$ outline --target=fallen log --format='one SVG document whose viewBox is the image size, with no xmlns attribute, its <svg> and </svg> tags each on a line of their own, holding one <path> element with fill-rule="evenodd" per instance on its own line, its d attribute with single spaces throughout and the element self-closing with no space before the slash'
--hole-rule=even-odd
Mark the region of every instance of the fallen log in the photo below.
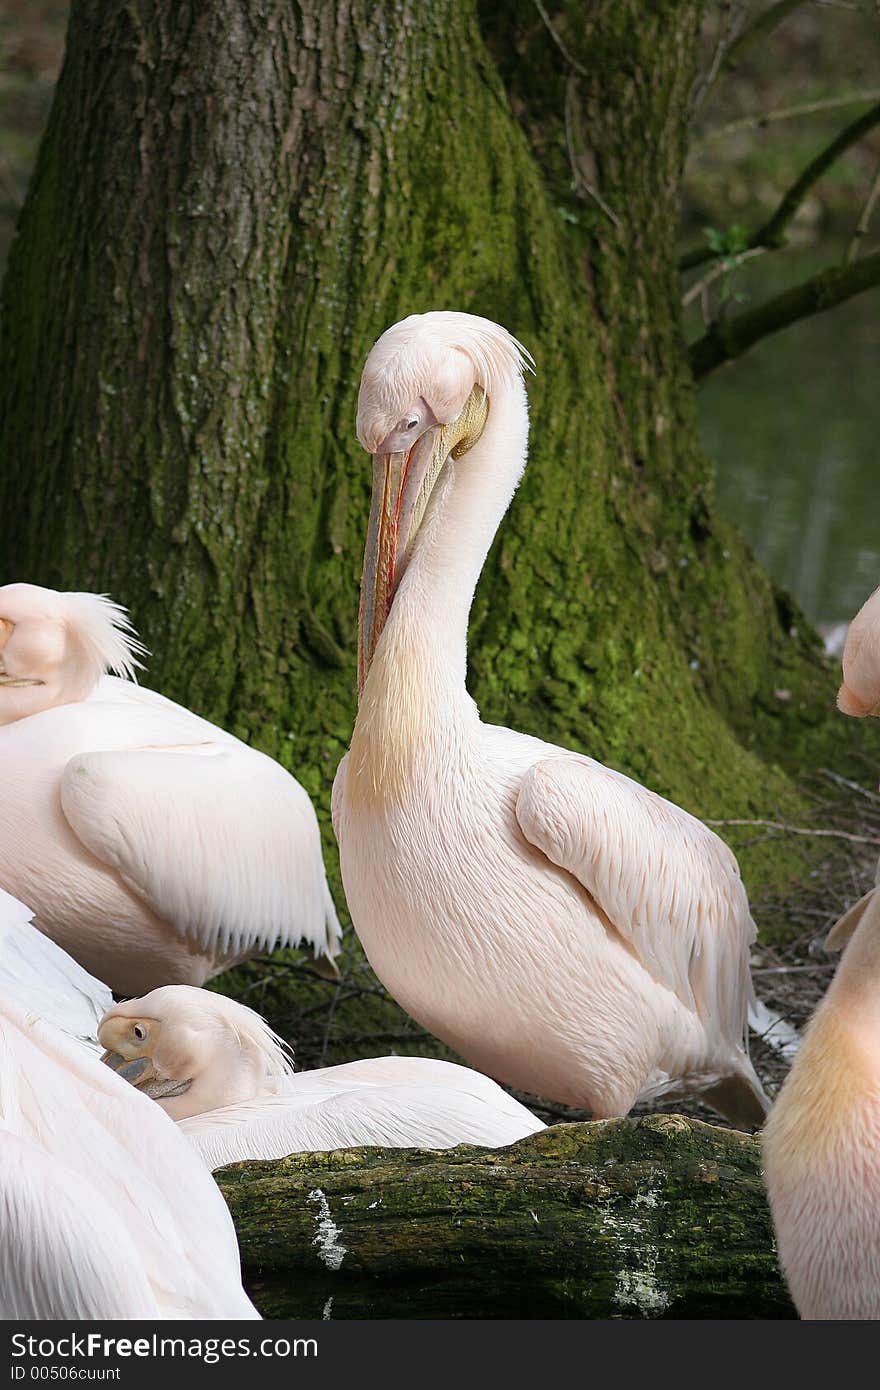
<svg viewBox="0 0 880 1390">
<path fill-rule="evenodd" d="M 443 1152 L 367 1148 L 290 1156 L 284 1160 L 235 1164 L 216 1173 L 238 1228 L 246 1286 L 264 1316 L 272 1318 L 783 1318 L 795 1315 L 776 1263 L 773 1233 L 760 1174 L 758 1142 L 750 1136 L 676 1115 L 660 1115 L 627 1120 L 557 1125 L 499 1152 L 464 1146 Z"/>
</svg>

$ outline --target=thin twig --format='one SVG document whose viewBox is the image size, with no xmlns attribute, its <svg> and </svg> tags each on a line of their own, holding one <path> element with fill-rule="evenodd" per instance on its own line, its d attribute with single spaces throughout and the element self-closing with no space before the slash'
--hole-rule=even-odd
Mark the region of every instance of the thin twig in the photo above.
<svg viewBox="0 0 880 1390">
<path fill-rule="evenodd" d="M 866 201 L 846 253 L 846 263 L 850 263 L 857 258 L 862 241 L 867 234 L 875 205 L 880 194 L 880 158 L 871 183 Z"/>
<path fill-rule="evenodd" d="M 586 69 L 573 57 L 552 22 L 541 0 L 534 0 L 535 5 L 554 43 L 569 65 L 578 73 L 583 76 L 588 76 Z"/>
<path fill-rule="evenodd" d="M 831 770 L 824 768 L 819 768 L 820 775 L 845 788 L 852 791 L 873 802 L 880 804 L 880 796 L 861 785 Z"/>
<path fill-rule="evenodd" d="M 681 301 L 682 307 L 687 307 L 698 297 L 702 297 L 706 289 L 728 271 L 727 261 L 733 261 L 737 267 L 748 260 L 765 253 L 765 247 L 754 247 L 733 256 L 727 257 L 716 265 L 701 279 L 694 282 L 683 295 Z M 706 321 L 704 311 L 704 323 Z"/>
<path fill-rule="evenodd" d="M 618 231 L 620 229 L 620 220 L 594 187 L 588 182 L 582 171 L 574 146 L 572 110 L 576 80 L 570 74 L 566 81 L 564 107 L 564 119 L 567 151 L 576 191 L 584 192 L 596 203 L 609 219 Z"/>
<path fill-rule="evenodd" d="M 871 89 L 864 91 L 854 92 L 840 97 L 828 98 L 789 107 L 780 108 L 747 116 L 722 126 L 709 129 L 698 136 L 694 144 L 700 144 L 720 139 L 743 130 L 763 128 L 768 125 L 777 122 L 880 99 L 880 90 Z"/>
<path fill-rule="evenodd" d="M 793 826 L 786 823 L 759 819 L 705 819 L 704 823 L 711 826 L 735 826 L 762 827 L 786 833 L 819 838 L 839 838 L 851 842 L 880 847 L 880 838 L 855 835 L 845 831 L 825 829 L 815 829 Z"/>
<path fill-rule="evenodd" d="M 727 0 L 721 6 L 721 15 L 713 53 L 708 68 L 698 76 L 691 91 L 690 102 L 691 115 L 695 116 L 701 108 L 726 62 L 732 49 L 741 38 L 742 26 L 747 10 L 747 4 L 742 0 Z M 795 0 L 785 0 L 790 4 Z"/>
</svg>

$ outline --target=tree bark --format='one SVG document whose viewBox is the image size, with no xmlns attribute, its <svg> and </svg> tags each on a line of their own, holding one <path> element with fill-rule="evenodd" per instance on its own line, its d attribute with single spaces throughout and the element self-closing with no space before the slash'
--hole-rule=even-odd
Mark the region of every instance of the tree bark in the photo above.
<svg viewBox="0 0 880 1390">
<path fill-rule="evenodd" d="M 756 1139 L 677 1116 L 658 1116 L 632 1121 L 556 1126 L 500 1152 L 461 1147 L 446 1153 L 369 1149 L 294 1156 L 277 1162 L 233 1165 L 216 1174 L 238 1228 L 246 1286 L 264 1316 L 303 1318 L 622 1318 L 790 1318 L 794 1313 L 776 1263 L 772 1227 L 763 1190 Z"/>
<path fill-rule="evenodd" d="M 472 623 L 470 684 L 485 717 L 595 755 L 706 816 L 797 815 L 802 804 L 785 768 L 826 758 L 833 684 L 816 639 L 788 596 L 776 590 L 716 507 L 712 469 L 701 449 L 674 274 L 679 192 L 701 0 L 564 0 L 546 13 L 578 64 L 575 72 L 530 0 L 487 9 L 482 36 L 472 0 L 132 0 L 123 7 L 73 0 L 65 64 L 6 276 L 0 330 L 0 496 L 3 574 L 56 587 L 105 590 L 127 605 L 153 654 L 147 681 L 291 766 L 316 801 L 337 898 L 341 897 L 329 819 L 329 786 L 354 722 L 358 587 L 371 471 L 352 431 L 359 371 L 372 340 L 396 318 L 433 307 L 464 308 L 504 322 L 534 353 L 531 463 L 478 587 Z M 330 1057 L 324 986 L 311 981 L 292 1017 L 275 1012 L 311 1055 Z M 352 997 L 350 1038 L 368 1031 L 397 1038 L 406 1026 L 368 983 L 339 998 L 338 1025 Z M 777 845 L 749 848 L 750 882 L 782 882 L 793 865 Z"/>
</svg>

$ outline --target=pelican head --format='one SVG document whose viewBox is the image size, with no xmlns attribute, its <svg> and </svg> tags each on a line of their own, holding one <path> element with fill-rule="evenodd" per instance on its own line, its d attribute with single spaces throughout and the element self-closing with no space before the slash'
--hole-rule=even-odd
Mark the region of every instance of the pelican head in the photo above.
<svg viewBox="0 0 880 1390">
<path fill-rule="evenodd" d="M 459 312 L 433 312 L 409 317 L 387 330 L 374 345 L 363 370 L 358 403 L 357 430 L 360 443 L 373 457 L 373 496 L 364 560 L 359 621 L 359 689 L 363 688 L 367 673 L 431 496 L 449 458 L 460 459 L 481 437 L 496 389 L 519 378 L 531 358 L 507 330 L 486 319 Z"/>
<path fill-rule="evenodd" d="M 176 1121 L 274 1092 L 293 1069 L 283 1043 L 257 1013 L 230 998 L 192 986 L 163 986 L 140 998 L 125 1001 L 107 1012 L 99 1025 L 98 1040 L 105 1049 L 102 1061 L 162 1106 Z"/>
<path fill-rule="evenodd" d="M 838 707 L 845 714 L 857 717 L 869 715 L 880 716 L 880 588 L 868 599 L 850 624 L 842 657 L 843 679 L 837 698 Z"/>
<path fill-rule="evenodd" d="M 104 595 L 56 591 L 24 583 L 15 583 L 0 587 L 0 726 L 60 705 L 84 700 L 108 670 L 131 680 L 145 650 L 132 630 L 125 610 Z"/>
</svg>

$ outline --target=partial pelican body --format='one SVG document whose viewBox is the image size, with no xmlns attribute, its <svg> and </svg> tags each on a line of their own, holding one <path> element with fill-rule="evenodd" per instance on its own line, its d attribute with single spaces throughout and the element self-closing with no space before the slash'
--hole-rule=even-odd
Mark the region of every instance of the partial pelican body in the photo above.
<svg viewBox="0 0 880 1390">
<path fill-rule="evenodd" d="M 131 677 L 139 650 L 122 611 L 98 595 L 66 594 L 15 583 L 0 590 L 0 885 L 35 907 L 38 927 L 118 993 L 136 993 L 167 982 L 199 983 L 257 949 L 308 942 L 318 957 L 332 957 L 338 951 L 339 927 L 323 868 L 318 823 L 306 791 L 279 764 L 170 700 L 104 673 L 109 667 Z"/>
<path fill-rule="evenodd" d="M 856 717 L 880 714 L 880 588 L 866 600 L 848 628 L 842 656 L 843 680 L 838 695 L 838 707 L 843 713 Z"/>
<path fill-rule="evenodd" d="M 72 1023 L 79 1032 L 91 1006 L 85 1001 L 73 966 L 70 1004 L 60 1004 L 62 964 L 46 997 L 61 1012 L 58 1026 L 10 996 L 6 972 L 0 997 L 0 1297 L 0 1317 L 8 1319 L 209 1318 L 254 1318 L 258 1315 L 241 1287 L 237 1242 L 228 1209 L 213 1182 L 169 1118 L 100 1064 L 82 1043 L 61 1030 Z M 28 926 L 29 910 L 0 892 L 0 970 L 23 937 L 39 935 Z"/>
<path fill-rule="evenodd" d="M 770 1115 L 763 1135 L 764 1167 L 781 1263 L 794 1301 L 802 1319 L 880 1319 L 880 890 L 874 889 L 843 917 L 828 936 L 829 949 L 847 947 L 834 978 L 808 1027 L 801 1048 Z"/>
<path fill-rule="evenodd" d="M 477 577 L 525 465 L 528 429 L 523 350 L 503 328 L 466 314 L 432 313 L 407 319 L 384 334 L 368 357 L 361 384 L 357 435 L 374 457 L 374 492 L 361 597 L 360 702 L 351 748 L 335 777 L 333 811 L 346 893 L 356 931 L 379 978 L 408 1012 L 482 1071 L 523 1090 L 591 1110 L 596 1117 L 624 1116 L 637 1101 L 696 1091 L 736 1124 L 758 1125 L 769 1106 L 746 1050 L 747 1013 L 752 996 L 748 957 L 755 930 L 734 855 L 708 828 L 676 806 L 593 760 L 505 728 L 484 725 L 465 687 L 467 621 Z"/>
<path fill-rule="evenodd" d="M 284 1046 L 259 1015 L 234 1000 L 199 989 L 173 985 L 111 1008 L 98 1030 L 107 1063 L 150 1096 L 173 1117 L 212 1170 L 237 1160 L 279 1158 L 292 1153 L 362 1146 L 445 1148 L 464 1143 L 492 1147 L 504 1146 L 544 1128 L 543 1123 L 486 1077 L 458 1065 L 432 1059 L 390 1056 L 296 1074 Z"/>
</svg>

